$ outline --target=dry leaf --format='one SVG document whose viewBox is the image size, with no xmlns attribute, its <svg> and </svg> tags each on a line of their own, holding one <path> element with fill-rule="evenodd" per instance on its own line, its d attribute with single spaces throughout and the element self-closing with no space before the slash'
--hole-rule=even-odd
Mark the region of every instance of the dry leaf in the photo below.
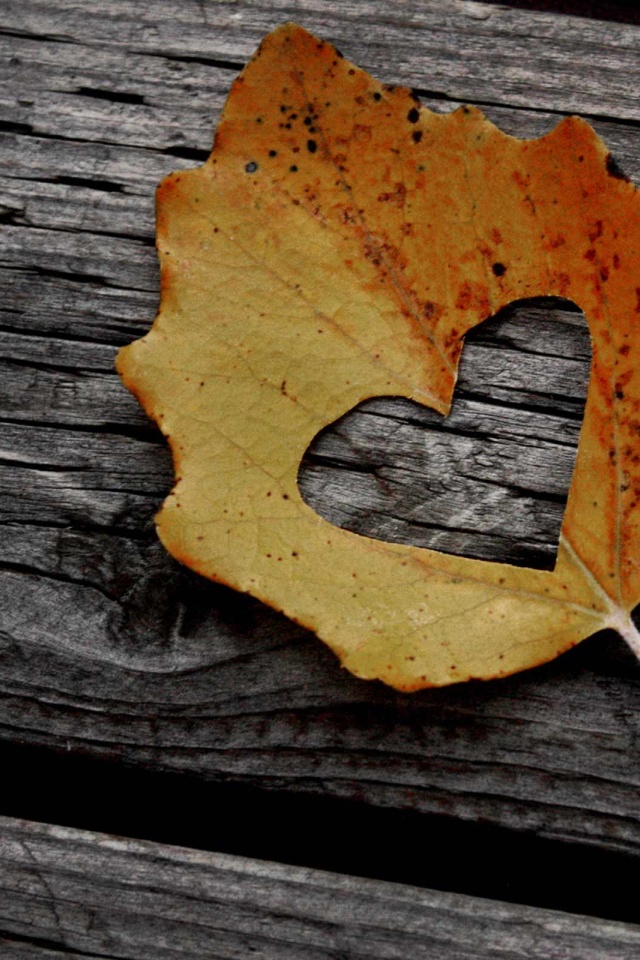
<svg viewBox="0 0 640 960">
<path fill-rule="evenodd" d="M 232 88 L 209 160 L 199 169 L 168 176 L 158 192 L 158 246 L 162 269 L 161 310 L 150 334 L 120 352 L 117 369 L 170 440 L 176 464 L 177 482 L 157 518 L 158 533 L 169 552 L 200 573 L 256 596 L 319 634 L 352 673 L 406 690 L 508 674 L 550 660 L 602 627 L 613 627 L 640 653 L 640 638 L 628 615 L 640 599 L 639 534 L 640 436 L 640 206 L 635 188 L 621 174 L 594 131 L 579 118 L 567 118 L 542 139 L 521 142 L 502 133 L 473 107 L 440 117 L 420 107 L 407 89 L 384 87 L 307 32 L 289 23 L 268 36 Z M 446 555 L 430 550 L 372 540 L 330 525 L 303 502 L 296 482 L 300 461 L 317 432 L 365 399 L 380 395 L 404 396 L 448 413 L 464 332 L 515 299 L 538 296 L 569 297 L 583 309 L 591 329 L 593 361 L 584 421 L 555 570 L 546 572 Z"/>
</svg>

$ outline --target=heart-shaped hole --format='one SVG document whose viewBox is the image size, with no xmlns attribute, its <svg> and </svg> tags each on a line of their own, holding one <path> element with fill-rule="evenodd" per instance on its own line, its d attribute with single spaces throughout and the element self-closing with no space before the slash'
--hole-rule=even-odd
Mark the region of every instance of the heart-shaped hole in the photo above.
<svg viewBox="0 0 640 960">
<path fill-rule="evenodd" d="M 404 398 L 376 398 L 362 403 L 316 436 L 301 463 L 298 481 L 302 497 L 319 514 L 336 526 L 376 539 L 419 546 L 459 555 L 541 569 L 554 568 L 563 515 L 573 470 L 589 380 L 591 349 L 585 316 L 572 301 L 540 298 L 514 302 L 466 335 L 452 408 L 448 418 Z"/>
</svg>

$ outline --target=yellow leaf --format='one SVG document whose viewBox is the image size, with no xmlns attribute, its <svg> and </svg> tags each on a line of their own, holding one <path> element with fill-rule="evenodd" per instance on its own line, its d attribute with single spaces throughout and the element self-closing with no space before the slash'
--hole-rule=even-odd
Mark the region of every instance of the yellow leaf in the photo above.
<svg viewBox="0 0 640 960">
<path fill-rule="evenodd" d="M 569 117 L 539 140 L 519 141 L 500 132 L 475 108 L 463 107 L 444 117 L 422 108 L 405 89 L 385 87 L 301 28 L 289 23 L 270 34 L 232 87 L 209 160 L 199 169 L 170 175 L 159 187 L 157 241 L 162 270 L 161 309 L 150 334 L 120 352 L 117 366 L 125 382 L 170 439 L 178 478 L 157 519 L 159 536 L 170 553 L 202 574 L 252 594 L 316 632 L 356 676 L 381 679 L 402 690 L 509 674 L 553 658 L 604 626 L 613 627 L 640 653 L 640 640 L 629 614 L 640 599 L 639 533 L 640 459 L 640 204 L 635 187 L 624 179 L 588 123 Z M 463 334 L 514 299 L 538 296 L 571 297 L 588 317 L 594 356 L 584 422 L 554 571 L 546 572 L 446 555 L 430 550 L 372 540 L 329 525 L 302 500 L 297 483 L 299 462 L 317 432 L 368 397 L 402 395 L 446 413 L 450 406 Z"/>
</svg>

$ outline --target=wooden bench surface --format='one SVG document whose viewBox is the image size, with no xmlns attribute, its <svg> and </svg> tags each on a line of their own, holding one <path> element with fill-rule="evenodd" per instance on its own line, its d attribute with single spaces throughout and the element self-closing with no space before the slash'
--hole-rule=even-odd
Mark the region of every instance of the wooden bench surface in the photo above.
<svg viewBox="0 0 640 960">
<path fill-rule="evenodd" d="M 230 83 L 268 30 L 293 18 L 385 82 L 407 84 L 436 112 L 475 102 L 502 129 L 519 137 L 539 137 L 569 112 L 588 117 L 627 175 L 640 180 L 640 19 L 607 8 L 608 19 L 589 19 L 550 9 L 564 4 L 497 4 L 464 0 L 318 0 L 154 1 L 4 0 L 0 22 L 0 267 L 3 276 L 0 303 L 0 752 L 8 784 L 0 815 L 61 823 L 66 803 L 49 799 L 32 766 L 40 763 L 70 789 L 65 829 L 4 819 L 0 839 L 0 933 L 7 956 L 179 956 L 181 923 L 194 926 L 192 956 L 233 957 L 253 938 L 265 957 L 432 955 L 436 942 L 443 957 L 632 957 L 639 948 L 640 913 L 606 892 L 621 863 L 637 866 L 640 855 L 640 667 L 615 633 L 600 633 L 552 664 L 508 679 L 407 695 L 350 677 L 315 637 L 259 603 L 197 577 L 168 557 L 156 539 L 152 517 L 171 486 L 171 463 L 164 441 L 113 371 L 115 350 L 148 330 L 159 300 L 152 196 L 162 175 L 203 162 Z M 572 304 L 536 302 L 512 307 L 467 338 L 453 411 L 448 419 L 399 398 L 370 400 L 317 439 L 300 469 L 302 494 L 327 519 L 370 536 L 526 565 L 552 566 L 581 423 L 591 353 L 585 320 Z M 407 814 L 434 836 L 440 824 L 460 861 L 460 881 L 411 866 L 411 883 L 448 888 L 447 894 L 133 841 L 120 843 L 99 834 L 113 828 L 90 795 L 84 820 L 70 798 L 84 772 L 103 764 L 123 786 L 139 770 L 166 783 L 180 773 L 186 789 L 245 789 L 321 818 L 328 833 L 337 810 L 373 812 L 392 828 Z M 609 866 L 588 902 L 525 901 L 595 914 L 591 919 L 469 896 L 463 845 L 491 832 L 503 849 L 548 851 Z M 169 920 L 164 905 L 181 883 L 196 884 L 207 925 L 227 932 L 207 939 L 184 903 Z M 115 924 L 124 888 L 160 924 L 139 935 L 140 916 Z M 283 897 L 293 905 L 284 933 L 273 926 Z M 34 780 L 29 802 L 19 782 L 23 763 Z M 275 839 L 268 848 L 271 859 L 287 858 Z M 383 934 L 373 921 L 384 901 Z M 489 895 L 478 877 L 472 893 Z M 166 931 L 164 954 L 153 948 Z"/>
</svg>

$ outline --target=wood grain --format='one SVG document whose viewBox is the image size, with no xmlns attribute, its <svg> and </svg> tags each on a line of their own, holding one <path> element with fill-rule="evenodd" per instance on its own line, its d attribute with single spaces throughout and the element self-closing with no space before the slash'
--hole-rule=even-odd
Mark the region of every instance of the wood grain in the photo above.
<svg viewBox="0 0 640 960">
<path fill-rule="evenodd" d="M 147 330 L 157 304 L 157 270 L 153 244 L 153 190 L 163 174 L 204 160 L 228 86 L 263 34 L 293 13 L 285 3 L 158 2 L 150 7 L 120 0 L 86 8 L 65 0 L 5 2 L 0 40 L 1 202 L 0 399 L 0 738 L 197 775 L 482 821 L 635 854 L 640 850 L 640 673 L 631 656 L 613 635 L 596 637 L 556 663 L 510 680 L 408 697 L 347 677 L 314 638 L 263 606 L 196 577 L 172 561 L 155 540 L 152 515 L 170 486 L 170 462 L 162 440 L 112 372 L 114 349 Z M 551 563 L 577 439 L 589 356 L 579 314 L 528 310 L 478 333 L 465 349 L 458 399 L 448 422 L 404 401 L 370 401 L 316 441 L 300 481 L 309 500 L 331 519 L 372 535 L 526 562 Z M 640 179 L 637 85 L 639 28 L 472 3 L 309 2 L 297 3 L 294 16 L 386 81 L 410 83 L 432 109 L 449 110 L 460 100 L 481 103 L 494 121 L 514 136 L 540 136 L 567 110 L 589 114 L 627 173 Z M 453 499 L 437 483 L 454 464 L 446 482 Z"/>
<path fill-rule="evenodd" d="M 385 960 L 408 957 L 447 960 L 518 960 L 567 956 L 575 960 L 629 960 L 640 948 L 640 927 L 446 893 L 239 858 L 4 818 L 0 819 L 0 897 L 2 905 L 0 948 L 6 960 L 68 956 L 163 960 L 181 957 L 220 959 L 258 955 L 265 960 L 327 959 L 331 958 Z M 28 945 L 15 938 L 26 937 L 42 946 Z"/>
<path fill-rule="evenodd" d="M 149 9 L 128 0 L 120 0 L 93 11 L 89 23 L 85 10 L 69 0 L 54 4 L 47 0 L 26 0 L 8 5 L 4 29 L 74 43 L 90 41 L 99 47 L 191 61 L 212 60 L 239 66 L 249 58 L 266 31 L 293 17 L 304 26 L 336 44 L 361 65 L 391 73 L 391 81 L 480 102 L 516 104 L 520 106 L 639 119 L 639 107 L 634 93 L 640 69 L 636 55 L 637 25 L 570 18 L 470 0 L 389 0 L 346 0 L 339 4 L 326 0 L 246 0 L 242 3 L 183 0 L 159 0 Z M 126 93 L 144 94 L 132 85 Z"/>
</svg>

